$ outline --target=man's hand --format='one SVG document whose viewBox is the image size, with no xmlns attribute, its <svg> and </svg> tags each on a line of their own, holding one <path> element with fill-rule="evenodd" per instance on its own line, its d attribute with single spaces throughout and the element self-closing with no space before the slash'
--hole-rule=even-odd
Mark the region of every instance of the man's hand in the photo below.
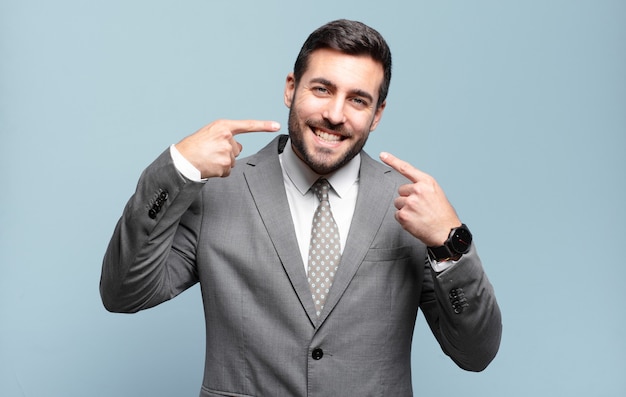
<svg viewBox="0 0 626 397">
<path fill-rule="evenodd" d="M 253 132 L 274 132 L 280 130 L 280 124 L 273 121 L 245 120 L 217 120 L 205 126 L 176 144 L 177 150 L 192 164 L 201 172 L 202 178 L 225 177 L 229 175 L 235 164 L 235 160 L 242 150 L 242 145 L 234 139 L 239 134 Z"/>
<path fill-rule="evenodd" d="M 452 206 L 447 199 L 443 191 L 433 177 L 417 169 L 410 164 L 388 153 L 384 152 L 379 155 L 382 161 L 409 179 L 413 183 L 402 185 L 398 190 L 399 196 L 393 201 L 397 211 L 395 217 L 402 227 L 428 246 L 441 246 L 448 237 L 451 229 L 460 226 L 461 222 Z"/>
</svg>

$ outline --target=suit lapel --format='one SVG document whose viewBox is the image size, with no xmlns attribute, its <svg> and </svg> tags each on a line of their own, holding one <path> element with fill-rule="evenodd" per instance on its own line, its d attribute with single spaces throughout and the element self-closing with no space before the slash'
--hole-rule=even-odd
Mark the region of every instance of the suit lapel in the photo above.
<svg viewBox="0 0 626 397">
<path fill-rule="evenodd" d="M 344 293 L 365 257 L 372 243 L 389 208 L 389 204 L 397 192 L 394 184 L 384 174 L 391 172 L 375 161 L 365 153 L 361 152 L 361 164 L 359 182 L 359 191 L 355 209 L 348 236 L 339 267 L 319 321 L 323 322 Z"/>
<path fill-rule="evenodd" d="M 245 180 L 272 242 L 288 277 L 304 309 L 313 324 L 317 321 L 315 310 L 295 234 L 294 227 L 285 190 L 282 171 L 278 157 L 279 146 L 284 144 L 285 135 L 274 140 L 256 155 L 249 158 L 244 173 Z"/>
</svg>

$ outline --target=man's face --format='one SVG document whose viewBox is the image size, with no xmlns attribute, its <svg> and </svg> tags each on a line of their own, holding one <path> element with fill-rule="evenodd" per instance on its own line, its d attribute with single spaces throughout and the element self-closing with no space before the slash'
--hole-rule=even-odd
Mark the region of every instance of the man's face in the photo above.
<svg viewBox="0 0 626 397">
<path fill-rule="evenodd" d="M 321 175 L 326 175 L 340 168 L 360 152 L 366 141 L 370 132 L 376 128 L 384 110 L 385 103 L 377 107 L 378 91 L 384 77 L 383 66 L 368 56 L 353 56 L 329 49 L 319 49 L 310 54 L 306 71 L 297 83 L 292 73 L 287 78 L 284 97 L 285 103 L 289 109 L 289 133 L 295 153 L 314 171 Z"/>
</svg>

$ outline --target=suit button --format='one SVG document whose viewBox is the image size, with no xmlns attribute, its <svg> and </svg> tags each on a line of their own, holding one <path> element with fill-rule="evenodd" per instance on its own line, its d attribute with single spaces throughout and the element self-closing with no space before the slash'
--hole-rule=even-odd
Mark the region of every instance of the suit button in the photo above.
<svg viewBox="0 0 626 397">
<path fill-rule="evenodd" d="M 154 209 L 150 209 L 148 212 L 148 214 L 151 219 L 155 219 L 157 215 L 157 211 Z"/>
<path fill-rule="evenodd" d="M 314 348 L 312 352 L 312 358 L 315 360 L 320 360 L 323 356 L 323 350 L 319 348 Z"/>
</svg>

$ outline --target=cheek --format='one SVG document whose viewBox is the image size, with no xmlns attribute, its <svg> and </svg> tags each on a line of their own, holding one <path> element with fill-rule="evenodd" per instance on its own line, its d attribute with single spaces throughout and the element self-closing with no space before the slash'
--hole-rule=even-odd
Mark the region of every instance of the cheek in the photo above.
<svg viewBox="0 0 626 397">
<path fill-rule="evenodd" d="M 370 113 L 356 112 L 353 114 L 348 116 L 348 122 L 352 130 L 361 132 L 365 134 L 370 133 L 371 129 L 374 118 Z"/>
<path fill-rule="evenodd" d="M 316 115 L 320 114 L 320 105 L 313 100 L 301 99 L 296 104 L 296 110 L 298 115 L 302 118 L 310 118 L 311 116 L 315 117 Z"/>
</svg>

